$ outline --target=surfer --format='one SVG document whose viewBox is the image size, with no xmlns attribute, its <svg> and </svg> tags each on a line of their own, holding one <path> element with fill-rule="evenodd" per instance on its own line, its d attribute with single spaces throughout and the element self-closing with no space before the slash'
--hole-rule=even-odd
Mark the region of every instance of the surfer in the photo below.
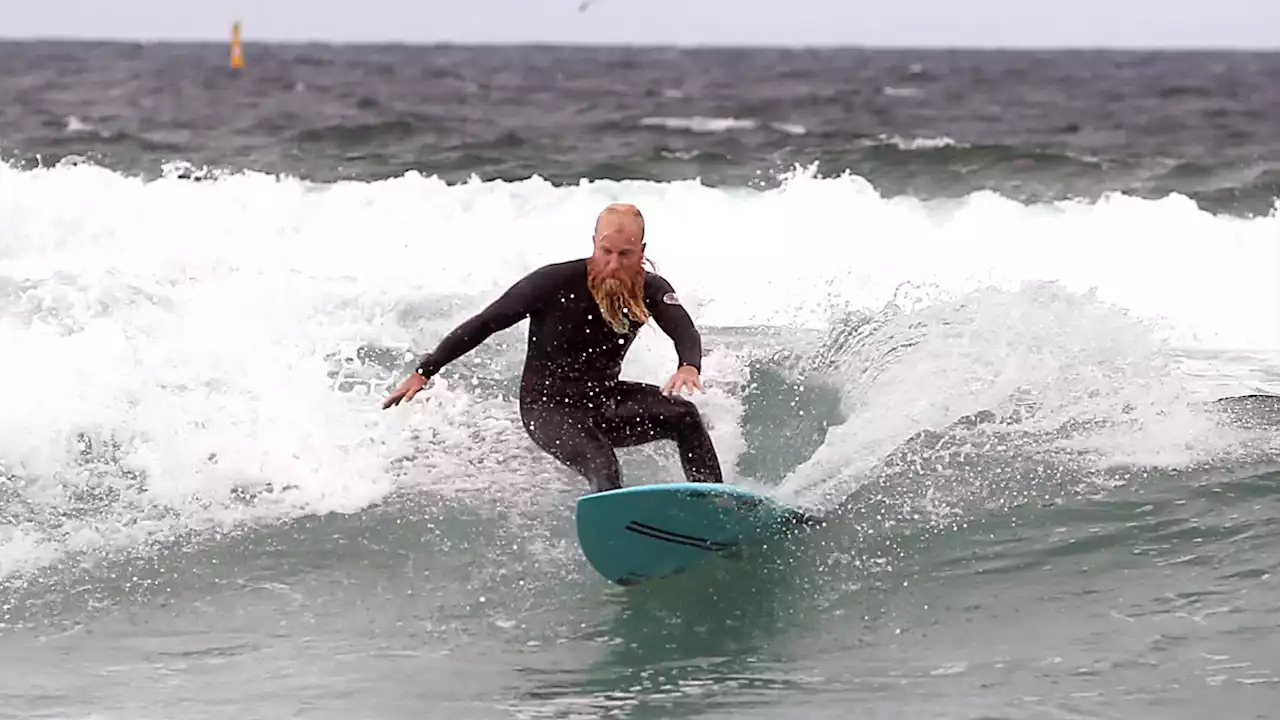
<svg viewBox="0 0 1280 720">
<path fill-rule="evenodd" d="M 687 481 L 722 483 L 722 473 L 711 438 L 696 405 L 678 394 L 703 388 L 700 378 L 702 349 L 700 335 L 667 279 L 644 269 L 644 217 L 634 205 L 617 203 L 605 207 L 596 220 L 591 257 L 546 265 L 526 275 L 490 305 L 446 335 L 435 349 L 422 357 L 416 369 L 383 403 L 383 410 L 413 398 L 445 365 L 475 348 L 490 336 L 529 317 L 528 343 L 519 394 L 521 422 L 534 443 L 557 460 L 585 476 L 593 493 L 621 488 L 621 473 L 614 449 L 666 439 L 675 441 Z M 679 367 L 663 387 L 619 380 L 622 362 L 640 329 L 651 318 L 674 341 Z"/>
</svg>

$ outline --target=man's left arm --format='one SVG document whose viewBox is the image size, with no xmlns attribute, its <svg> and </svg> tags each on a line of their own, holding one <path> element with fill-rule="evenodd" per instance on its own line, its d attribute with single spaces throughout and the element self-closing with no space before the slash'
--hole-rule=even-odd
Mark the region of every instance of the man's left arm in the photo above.
<svg viewBox="0 0 1280 720">
<path fill-rule="evenodd" d="M 703 389 L 699 376 L 701 371 L 702 351 L 701 337 L 691 317 L 682 305 L 672 286 L 663 278 L 654 274 L 651 280 L 648 295 L 650 312 L 658 327 L 672 339 L 678 356 L 678 369 L 663 389 L 667 392 L 677 391 L 686 387 Z"/>
</svg>

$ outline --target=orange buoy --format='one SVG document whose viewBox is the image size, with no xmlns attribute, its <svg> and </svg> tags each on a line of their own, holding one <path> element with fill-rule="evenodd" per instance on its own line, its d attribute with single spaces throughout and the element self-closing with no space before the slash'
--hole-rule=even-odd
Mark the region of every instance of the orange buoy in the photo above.
<svg viewBox="0 0 1280 720">
<path fill-rule="evenodd" d="M 230 66 L 234 69 L 242 69 L 244 65 L 244 59 L 241 35 L 241 25 L 238 21 L 233 24 L 232 33 L 232 38 L 230 48 Z"/>
</svg>

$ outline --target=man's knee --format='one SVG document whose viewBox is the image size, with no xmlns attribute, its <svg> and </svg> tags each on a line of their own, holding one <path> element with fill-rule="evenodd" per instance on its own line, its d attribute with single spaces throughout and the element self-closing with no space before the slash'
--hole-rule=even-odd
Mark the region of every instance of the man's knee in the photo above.
<svg viewBox="0 0 1280 720">
<path fill-rule="evenodd" d="M 545 451 L 552 452 L 558 441 L 563 435 L 563 424 L 555 423 L 556 427 L 552 427 L 552 423 L 546 418 L 538 414 L 529 413 L 521 416 L 522 424 L 529 438 L 538 446 Z"/>
<path fill-rule="evenodd" d="M 620 468 L 615 454 L 605 439 L 593 437 L 593 431 L 584 423 L 558 415 L 548 416 L 533 411 L 522 415 L 522 423 L 533 442 L 559 462 L 583 475 L 591 485 L 594 491 L 610 490 L 620 487 Z"/>
<path fill-rule="evenodd" d="M 669 400 L 669 408 L 666 414 L 668 423 L 682 430 L 698 430 L 704 427 L 704 419 L 697 405 L 686 398 L 671 396 Z"/>
</svg>

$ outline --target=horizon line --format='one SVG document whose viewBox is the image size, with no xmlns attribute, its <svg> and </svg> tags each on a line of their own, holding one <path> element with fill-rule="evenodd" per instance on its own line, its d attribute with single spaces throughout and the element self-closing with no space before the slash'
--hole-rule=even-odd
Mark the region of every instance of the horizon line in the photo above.
<svg viewBox="0 0 1280 720">
<path fill-rule="evenodd" d="M 242 36 L 243 46 L 420 47 L 491 48 L 658 49 L 720 50 L 831 50 L 1043 52 L 1163 52 L 1244 53 L 1280 53 L 1280 45 L 1193 45 L 1122 43 L 1055 43 L 1033 44 L 954 43 L 929 43 L 821 42 L 772 43 L 731 41 L 665 42 L 647 41 L 505 40 L 445 39 L 419 40 L 395 39 L 376 40 L 356 39 L 351 40 L 284 38 Z M 149 37 L 45 35 L 10 36 L 0 31 L 0 44 L 72 43 L 138 45 L 209 45 L 222 47 L 230 44 L 230 31 L 225 39 L 202 37 Z"/>
</svg>

